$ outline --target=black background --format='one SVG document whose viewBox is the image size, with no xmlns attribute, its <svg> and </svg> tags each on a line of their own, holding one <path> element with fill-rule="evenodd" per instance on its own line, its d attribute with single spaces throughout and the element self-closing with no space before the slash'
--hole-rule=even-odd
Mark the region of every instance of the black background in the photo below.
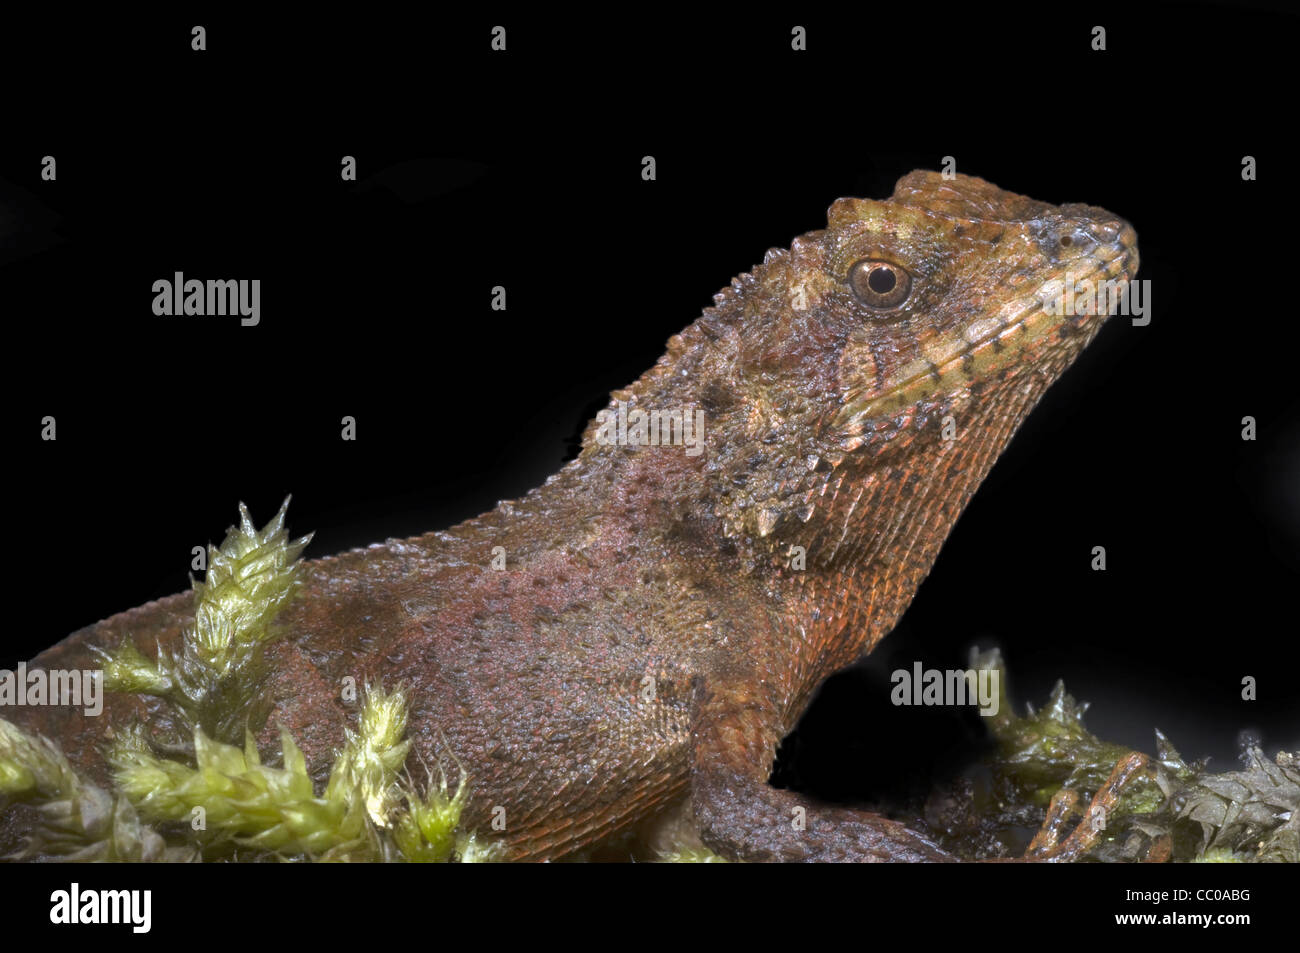
<svg viewBox="0 0 1300 953">
<path fill-rule="evenodd" d="M 1042 702 L 1056 677 L 1093 704 L 1088 723 L 1103 737 L 1149 750 L 1158 725 L 1185 754 L 1229 767 L 1242 729 L 1259 732 L 1267 750 L 1300 746 L 1293 593 L 1300 578 L 1300 447 L 1294 370 L 1300 339 L 1292 294 L 1295 205 L 1291 168 L 1294 18 L 1213 6 L 948 12 L 915 6 L 726 17 L 631 8 L 586 19 L 440 11 L 424 18 L 370 11 L 278 22 L 201 11 L 138 22 L 101 18 L 9 24 L 0 37 L 7 110 L 0 132 L 0 311 L 6 336 L 7 612 L 0 667 L 11 667 L 83 625 L 186 587 L 191 546 L 220 539 L 242 499 L 261 523 L 292 492 L 291 529 L 316 532 L 311 557 L 447 526 L 529 491 L 575 453 L 580 429 L 613 389 L 633 381 L 733 276 L 825 221 L 825 208 L 840 195 L 886 198 L 899 175 L 956 157 L 957 169 L 1041 200 L 1096 203 L 1133 221 L 1154 300 L 1149 327 L 1115 318 L 1031 416 L 960 521 L 903 622 L 864 665 L 832 681 L 784 750 L 777 780 L 838 800 L 869 799 L 970 755 L 979 738 L 978 719 L 888 705 L 888 671 L 901 666 L 961 667 L 970 644 L 1002 645 L 1018 699 Z M 244 329 L 235 318 L 154 317 L 151 282 L 180 270 L 189 277 L 262 279 L 262 324 Z M 809 52 L 789 50 L 791 24 L 808 26 Z M 489 29 L 507 25 L 509 52 L 490 52 Z M 208 27 L 208 51 L 189 50 L 191 24 Z M 1089 50 L 1093 23 L 1108 27 L 1108 51 Z M 339 180 L 341 156 L 357 157 L 359 181 Z M 1259 181 L 1241 181 L 1241 156 L 1258 158 Z M 42 416 L 58 418 L 58 442 L 40 441 Z M 358 418 L 358 441 L 339 440 L 342 416 Z M 490 310 L 491 287 L 508 288 L 508 312 Z M 1092 546 L 1107 547 L 1108 571 L 1089 570 Z M 1239 699 L 1245 675 L 1259 679 L 1259 701 Z M 58 158 L 57 182 L 39 180 L 45 154 Z M 1258 419 L 1259 440 L 1240 440 L 1242 416 Z M 658 181 L 641 181 L 643 155 L 657 158 Z"/>
</svg>

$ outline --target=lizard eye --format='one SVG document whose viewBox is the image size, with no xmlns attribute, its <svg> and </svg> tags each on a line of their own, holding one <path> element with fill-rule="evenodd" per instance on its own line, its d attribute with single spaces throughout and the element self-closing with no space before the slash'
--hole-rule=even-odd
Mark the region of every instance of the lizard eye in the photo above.
<svg viewBox="0 0 1300 953">
<path fill-rule="evenodd" d="M 864 259 L 855 263 L 850 269 L 848 279 L 855 296 L 864 304 L 876 310 L 886 310 L 896 308 L 904 302 L 910 293 L 912 281 L 909 272 L 888 260 Z"/>
</svg>

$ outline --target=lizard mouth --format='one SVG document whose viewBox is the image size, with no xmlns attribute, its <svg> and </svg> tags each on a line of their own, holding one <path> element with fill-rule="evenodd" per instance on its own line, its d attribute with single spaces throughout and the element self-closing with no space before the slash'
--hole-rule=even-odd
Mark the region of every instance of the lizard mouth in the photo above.
<svg viewBox="0 0 1300 953">
<path fill-rule="evenodd" d="M 1117 226 L 1115 240 L 1099 245 L 1088 254 L 1075 258 L 1024 293 L 1009 300 L 994 313 L 986 314 L 946 335 L 938 335 L 923 344 L 920 355 L 891 374 L 868 391 L 848 395 L 832 425 L 854 448 L 874 420 L 885 421 L 905 412 L 919 402 L 963 390 L 974 381 L 1009 373 L 1015 365 L 1032 365 L 1039 353 L 1068 350 L 1071 357 L 1089 343 L 1106 319 L 1119 311 L 1127 298 L 1129 284 L 1138 267 L 1137 236 L 1130 225 Z"/>
</svg>

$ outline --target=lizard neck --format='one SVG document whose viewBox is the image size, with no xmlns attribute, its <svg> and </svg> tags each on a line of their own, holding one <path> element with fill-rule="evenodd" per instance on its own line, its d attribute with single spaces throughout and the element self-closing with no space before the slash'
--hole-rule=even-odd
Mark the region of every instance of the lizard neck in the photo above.
<svg viewBox="0 0 1300 953">
<path fill-rule="evenodd" d="M 751 274 L 741 275 L 694 324 L 670 340 L 666 355 L 631 387 L 614 393 L 604 419 L 606 440 L 599 439 L 601 418 L 589 425 L 574 475 L 601 494 L 603 519 L 640 521 L 640 532 L 656 534 L 701 571 L 706 584 L 725 579 L 762 594 L 785 621 L 791 643 L 780 648 L 792 659 L 791 704 L 797 706 L 823 678 L 869 651 L 895 624 L 923 581 L 962 510 L 1036 401 L 1092 335 L 1061 351 L 947 394 L 921 400 L 848 437 L 831 425 L 845 388 L 838 357 L 844 341 L 828 336 L 816 313 L 794 313 L 776 291 L 788 283 L 788 257 L 776 251 Z M 700 452 L 662 440 L 655 445 L 610 442 L 609 414 L 703 416 Z M 756 352 L 740 332 L 743 314 L 760 311 L 789 326 L 780 354 Z"/>
<path fill-rule="evenodd" d="M 807 633 L 813 664 L 806 666 L 806 680 L 812 685 L 867 653 L 893 628 L 934 564 L 940 550 L 964 508 L 1051 379 L 1044 373 L 983 391 L 979 399 L 954 402 L 891 441 L 876 446 L 870 441 L 844 457 L 817 488 L 814 512 L 795 510 L 795 519 L 781 520 L 765 548 L 762 572 L 771 577 Z"/>
</svg>

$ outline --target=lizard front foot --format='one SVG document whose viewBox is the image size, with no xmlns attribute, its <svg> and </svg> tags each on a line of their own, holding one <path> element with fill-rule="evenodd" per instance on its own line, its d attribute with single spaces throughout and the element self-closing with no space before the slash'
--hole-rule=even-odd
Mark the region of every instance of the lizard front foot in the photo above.
<svg viewBox="0 0 1300 953">
<path fill-rule="evenodd" d="M 1095 847 L 1105 826 L 1106 821 L 1119 799 L 1122 790 L 1132 778 L 1146 769 L 1148 764 L 1147 756 L 1138 752 L 1132 752 L 1117 763 L 1106 783 L 1097 791 L 1082 819 L 1065 841 L 1060 839 L 1064 825 L 1078 809 L 1078 794 L 1074 789 L 1064 788 L 1056 793 L 1051 800 L 1045 820 L 1022 857 L 1025 861 L 1054 862 L 1069 862 L 1077 860 Z"/>
</svg>

